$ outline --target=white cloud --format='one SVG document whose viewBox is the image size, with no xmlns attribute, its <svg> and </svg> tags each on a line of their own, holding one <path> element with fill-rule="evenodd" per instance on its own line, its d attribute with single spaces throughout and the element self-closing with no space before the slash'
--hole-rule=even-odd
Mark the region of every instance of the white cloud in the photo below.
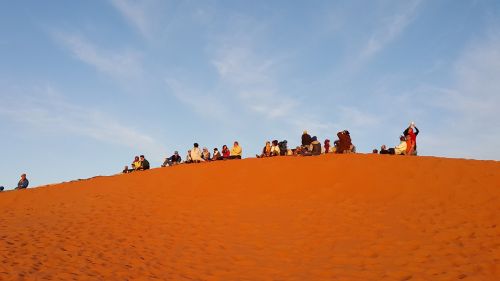
<svg viewBox="0 0 500 281">
<path fill-rule="evenodd" d="M 453 76 L 453 82 L 447 88 L 430 86 L 421 88 L 409 99 L 413 106 L 420 107 L 431 116 L 425 117 L 434 119 L 427 122 L 433 126 L 420 136 L 419 146 L 425 147 L 426 154 L 485 159 L 500 159 L 500 151 L 497 146 L 500 141 L 500 126 L 498 122 L 498 109 L 500 105 L 500 54 L 500 37 L 491 37 L 484 40 L 477 40 L 459 56 L 452 70 Z"/>
<path fill-rule="evenodd" d="M 112 4 L 124 17 L 128 21 L 130 25 L 134 27 L 145 37 L 149 37 L 151 34 L 151 19 L 149 14 L 146 8 L 146 1 L 139 1 L 117 0 L 110 0 Z"/>
<path fill-rule="evenodd" d="M 383 22 L 379 25 L 380 27 L 375 30 L 366 44 L 361 50 L 360 61 L 366 61 L 381 51 L 401 34 L 405 29 L 414 19 L 417 13 L 421 0 L 406 1 L 403 8 L 387 18 L 384 18 Z"/>
<path fill-rule="evenodd" d="M 54 32 L 54 38 L 66 48 L 70 51 L 73 56 L 79 60 L 93 67 L 100 72 L 118 79 L 126 79 L 139 77 L 143 72 L 141 61 L 141 57 L 139 53 L 131 51 L 121 51 L 113 50 L 105 51 L 81 36 L 59 32 Z"/>
<path fill-rule="evenodd" d="M 204 116 L 222 119 L 226 117 L 226 111 L 224 107 L 217 101 L 217 97 L 215 95 L 207 94 L 205 90 L 203 95 L 201 91 L 197 90 L 180 81 L 177 79 L 170 77 L 165 78 L 165 82 L 171 93 L 181 102 L 188 106 L 198 114 Z"/>
<path fill-rule="evenodd" d="M 64 100 L 62 95 L 49 86 L 42 89 L 29 90 L 30 94 L 26 94 L 27 90 L 17 90 L 12 93 L 5 95 L 0 106 L 0 115 L 3 115 L 15 122 L 19 122 L 33 128 L 38 129 L 54 134 L 60 133 L 86 137 L 106 143 L 129 147 L 155 155 L 160 155 L 163 151 L 161 145 L 152 137 L 127 126 L 116 120 L 111 116 L 99 110 L 72 104 Z M 39 92 L 35 96 L 30 92 Z M 23 107 L 15 106 L 22 103 Z"/>
</svg>

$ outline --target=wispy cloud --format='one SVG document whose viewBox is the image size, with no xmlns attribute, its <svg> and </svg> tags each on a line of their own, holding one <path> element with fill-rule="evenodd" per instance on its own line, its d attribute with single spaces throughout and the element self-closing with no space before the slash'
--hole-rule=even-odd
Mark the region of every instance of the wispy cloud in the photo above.
<svg viewBox="0 0 500 281">
<path fill-rule="evenodd" d="M 64 99 L 64 96 L 49 86 L 38 89 L 22 90 L 23 92 L 19 94 L 18 90 L 3 97 L 0 106 L 0 114 L 14 122 L 19 122 L 35 129 L 40 129 L 47 133 L 56 134 L 70 134 L 89 138 L 110 144 L 114 144 L 135 149 L 157 155 L 162 154 L 162 146 L 152 137 L 123 124 L 111 116 L 99 110 L 72 104 Z M 35 91 L 37 94 L 30 94 Z M 22 104 L 22 107 L 15 105 Z"/>
<path fill-rule="evenodd" d="M 149 38 L 152 34 L 153 23 L 152 22 L 152 8 L 156 6 L 156 1 L 149 0 L 149 1 L 112 0 L 111 0 L 110 0 L 111 4 L 119 11 L 131 26 L 138 30 L 139 33 L 146 38 Z"/>
<path fill-rule="evenodd" d="M 118 79 L 127 79 L 140 77 L 143 72 L 143 69 L 141 61 L 141 55 L 137 52 L 126 50 L 104 50 L 83 37 L 78 35 L 59 32 L 54 32 L 53 35 L 56 40 L 64 47 L 77 59 L 93 67 L 100 72 Z"/>
<path fill-rule="evenodd" d="M 500 66 L 500 36 L 493 36 L 483 40 L 476 39 L 474 43 L 463 51 L 450 71 L 453 73 L 453 82 L 447 87 L 427 86 L 417 91 L 410 99 L 407 106 L 417 106 L 428 112 L 437 112 L 441 114 L 430 115 L 436 119 L 427 121 L 434 128 L 420 137 L 422 146 L 426 148 L 427 154 L 459 157 L 489 159 L 500 159 L 500 150 L 496 149 L 500 141 L 500 134 L 498 122 L 498 107 L 500 103 Z"/>
<path fill-rule="evenodd" d="M 418 8 L 422 1 L 420 0 L 405 1 L 405 6 L 394 14 L 382 19 L 383 22 L 377 23 L 378 28 L 374 30 L 365 46 L 361 49 L 360 58 L 361 62 L 368 60 L 384 49 L 389 44 L 398 37 L 415 18 L 417 14 Z"/>
</svg>

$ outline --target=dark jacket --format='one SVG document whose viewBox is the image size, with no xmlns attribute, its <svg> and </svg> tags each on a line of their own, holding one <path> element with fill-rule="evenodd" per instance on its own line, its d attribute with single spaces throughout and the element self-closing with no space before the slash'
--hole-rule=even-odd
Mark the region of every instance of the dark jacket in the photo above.
<svg viewBox="0 0 500 281">
<path fill-rule="evenodd" d="M 318 141 L 314 141 L 310 144 L 312 144 L 312 149 L 311 154 L 314 155 L 321 155 L 321 143 Z"/>
<path fill-rule="evenodd" d="M 144 159 L 141 163 L 141 169 L 144 170 L 150 169 L 150 164 L 148 160 Z"/>
<path fill-rule="evenodd" d="M 168 160 L 169 160 L 173 163 L 180 163 L 182 160 L 180 155 L 177 155 L 175 154 L 171 156 Z"/>
<path fill-rule="evenodd" d="M 18 183 L 17 189 L 24 189 L 28 187 L 29 183 L 28 179 L 23 179 L 25 180 L 20 180 Z"/>
<path fill-rule="evenodd" d="M 302 146 L 307 146 L 311 144 L 312 140 L 311 136 L 308 134 L 303 134 L 302 137 Z"/>
</svg>

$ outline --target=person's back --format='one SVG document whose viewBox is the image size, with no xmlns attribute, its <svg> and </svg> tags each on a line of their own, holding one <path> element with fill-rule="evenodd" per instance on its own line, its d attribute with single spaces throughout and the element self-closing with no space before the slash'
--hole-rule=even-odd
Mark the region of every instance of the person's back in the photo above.
<svg viewBox="0 0 500 281">
<path fill-rule="evenodd" d="M 197 143 L 195 143 L 193 148 L 191 150 L 191 160 L 194 162 L 199 162 L 203 161 L 202 157 L 201 156 L 201 150 L 199 148 Z"/>
<path fill-rule="evenodd" d="M 311 151 L 311 155 L 321 155 L 321 144 L 317 139 L 315 135 L 312 139 L 311 145 L 312 147 Z"/>
<path fill-rule="evenodd" d="M 310 145 L 312 141 L 312 140 L 311 136 L 306 132 L 308 131 L 304 131 L 301 139 L 301 143 L 303 147 L 306 147 Z"/>
</svg>

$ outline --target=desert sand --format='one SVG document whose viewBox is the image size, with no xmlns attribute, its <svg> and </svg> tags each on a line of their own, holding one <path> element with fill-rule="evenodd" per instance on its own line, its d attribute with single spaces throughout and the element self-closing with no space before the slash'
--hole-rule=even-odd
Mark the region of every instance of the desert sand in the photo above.
<svg viewBox="0 0 500 281">
<path fill-rule="evenodd" d="M 177 166 L 18 191 L 0 192 L 0 280 L 423 280 L 500 280 L 500 162 L 453 159 L 375 155 L 324 155 L 316 157 L 281 157 L 270 159 L 249 159 Z"/>
</svg>

